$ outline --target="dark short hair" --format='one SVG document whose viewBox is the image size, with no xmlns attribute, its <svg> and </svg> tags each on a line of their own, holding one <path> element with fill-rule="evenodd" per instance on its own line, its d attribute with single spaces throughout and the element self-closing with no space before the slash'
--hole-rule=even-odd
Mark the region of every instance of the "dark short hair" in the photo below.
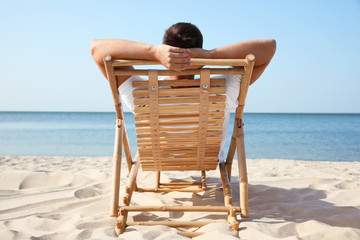
<svg viewBox="0 0 360 240">
<path fill-rule="evenodd" d="M 194 25 L 190 23 L 189 23 L 180 22 L 173 25 L 167 29 L 163 38 L 163 44 L 165 44 L 176 47 L 185 48 L 202 48 L 203 44 L 203 37 L 199 29 Z"/>
</svg>

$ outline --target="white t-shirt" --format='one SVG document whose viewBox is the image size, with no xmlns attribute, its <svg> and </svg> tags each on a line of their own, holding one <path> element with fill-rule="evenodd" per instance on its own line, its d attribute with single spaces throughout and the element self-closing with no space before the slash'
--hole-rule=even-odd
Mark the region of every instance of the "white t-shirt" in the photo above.
<svg viewBox="0 0 360 240">
<path fill-rule="evenodd" d="M 234 110 L 237 106 L 238 102 L 237 101 L 242 75 L 222 75 L 216 78 L 225 78 L 226 82 L 226 98 L 224 114 L 223 132 L 219 155 L 219 162 L 225 162 L 226 157 L 225 156 L 224 150 L 230 117 L 230 112 Z M 127 105 L 132 113 L 134 113 L 134 107 L 135 109 L 133 93 L 134 88 L 132 85 L 132 81 L 143 81 L 144 79 L 140 77 L 136 76 L 132 76 L 119 86 L 119 92 L 123 102 Z"/>
</svg>

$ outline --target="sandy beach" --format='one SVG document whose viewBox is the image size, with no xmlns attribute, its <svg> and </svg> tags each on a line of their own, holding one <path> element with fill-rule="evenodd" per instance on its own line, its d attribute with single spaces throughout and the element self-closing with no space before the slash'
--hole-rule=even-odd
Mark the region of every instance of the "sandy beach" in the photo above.
<svg viewBox="0 0 360 240">
<path fill-rule="evenodd" d="M 115 219 L 108 217 L 111 186 L 111 157 L 0 157 L 1 168 L 0 183 L 0 239 L 116 239 L 113 229 Z M 281 239 L 285 240 L 300 239 L 308 240 L 323 239 L 360 239 L 360 162 L 317 162 L 271 159 L 248 159 L 250 218 L 240 220 L 239 239 L 255 240 L 260 239 Z M 137 221 L 146 220 L 213 220 L 218 221 L 199 229 L 190 229 L 194 231 L 208 232 L 193 239 L 238 239 L 225 222 L 224 214 L 204 213 L 135 213 L 129 217 Z M 154 205 L 170 204 L 179 205 L 222 205 L 222 193 L 219 189 L 203 193 L 171 193 L 165 194 L 135 193 L 131 204 Z M 140 226 L 138 227 L 128 227 L 120 239 L 190 239 L 178 233 L 176 229 L 163 226 L 150 227 Z M 200 178 L 200 173 L 166 172 L 162 176 L 162 181 L 175 181 L 179 179 L 191 180 Z M 139 186 L 152 186 L 155 177 L 153 173 L 140 171 L 138 179 Z M 238 202 L 237 168 L 235 163 L 232 180 L 234 203 Z M 208 172 L 208 185 L 220 185 L 219 171 Z M 123 160 L 122 177 L 122 185 L 127 182 L 127 168 Z"/>
</svg>

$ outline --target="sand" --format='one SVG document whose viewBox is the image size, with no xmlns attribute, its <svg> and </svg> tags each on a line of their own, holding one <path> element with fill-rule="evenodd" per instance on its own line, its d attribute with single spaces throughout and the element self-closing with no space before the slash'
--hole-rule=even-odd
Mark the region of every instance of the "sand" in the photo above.
<svg viewBox="0 0 360 240">
<path fill-rule="evenodd" d="M 0 157 L 0 239 L 117 239 L 113 230 L 115 219 L 108 217 L 110 202 L 111 180 L 111 157 L 6 157 Z M 360 162 L 317 162 L 271 159 L 248 159 L 250 219 L 241 219 L 239 235 L 240 239 L 256 240 L 275 239 L 289 240 L 302 239 L 306 240 L 325 239 L 360 239 Z M 196 231 L 207 231 L 207 233 L 193 239 L 238 239 L 225 222 L 224 214 L 204 213 L 135 213 L 130 216 L 133 220 L 215 220 L 219 222 L 208 225 Z M 134 205 L 159 205 L 166 204 L 183 205 L 222 204 L 222 193 L 219 189 L 203 193 L 171 193 L 165 194 L 135 193 L 132 200 Z M 128 227 L 125 233 L 118 239 L 190 239 L 173 228 L 162 226 L 140 227 Z M 186 180 L 199 180 L 199 173 L 165 172 L 162 176 L 162 181 L 175 181 L 182 178 Z M 153 185 L 155 177 L 153 173 L 139 171 L 138 185 L 149 187 Z M 207 172 L 208 184 L 213 185 L 220 184 L 219 171 Z M 238 202 L 238 186 L 236 176 L 232 176 L 233 185 L 234 203 Z M 122 173 L 122 185 L 127 182 L 127 168 L 123 164 Z M 234 165 L 233 173 L 237 176 L 237 169 Z"/>
</svg>

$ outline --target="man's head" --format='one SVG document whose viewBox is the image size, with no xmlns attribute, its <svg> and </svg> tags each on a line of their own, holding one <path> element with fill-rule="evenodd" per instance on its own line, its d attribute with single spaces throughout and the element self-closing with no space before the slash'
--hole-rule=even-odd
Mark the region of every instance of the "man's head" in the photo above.
<svg viewBox="0 0 360 240">
<path fill-rule="evenodd" d="M 194 25 L 190 23 L 186 23 L 180 22 L 173 25 L 167 29 L 163 38 L 163 44 L 169 45 L 174 47 L 187 48 L 202 48 L 203 44 L 203 37 L 199 29 Z"/>
</svg>

